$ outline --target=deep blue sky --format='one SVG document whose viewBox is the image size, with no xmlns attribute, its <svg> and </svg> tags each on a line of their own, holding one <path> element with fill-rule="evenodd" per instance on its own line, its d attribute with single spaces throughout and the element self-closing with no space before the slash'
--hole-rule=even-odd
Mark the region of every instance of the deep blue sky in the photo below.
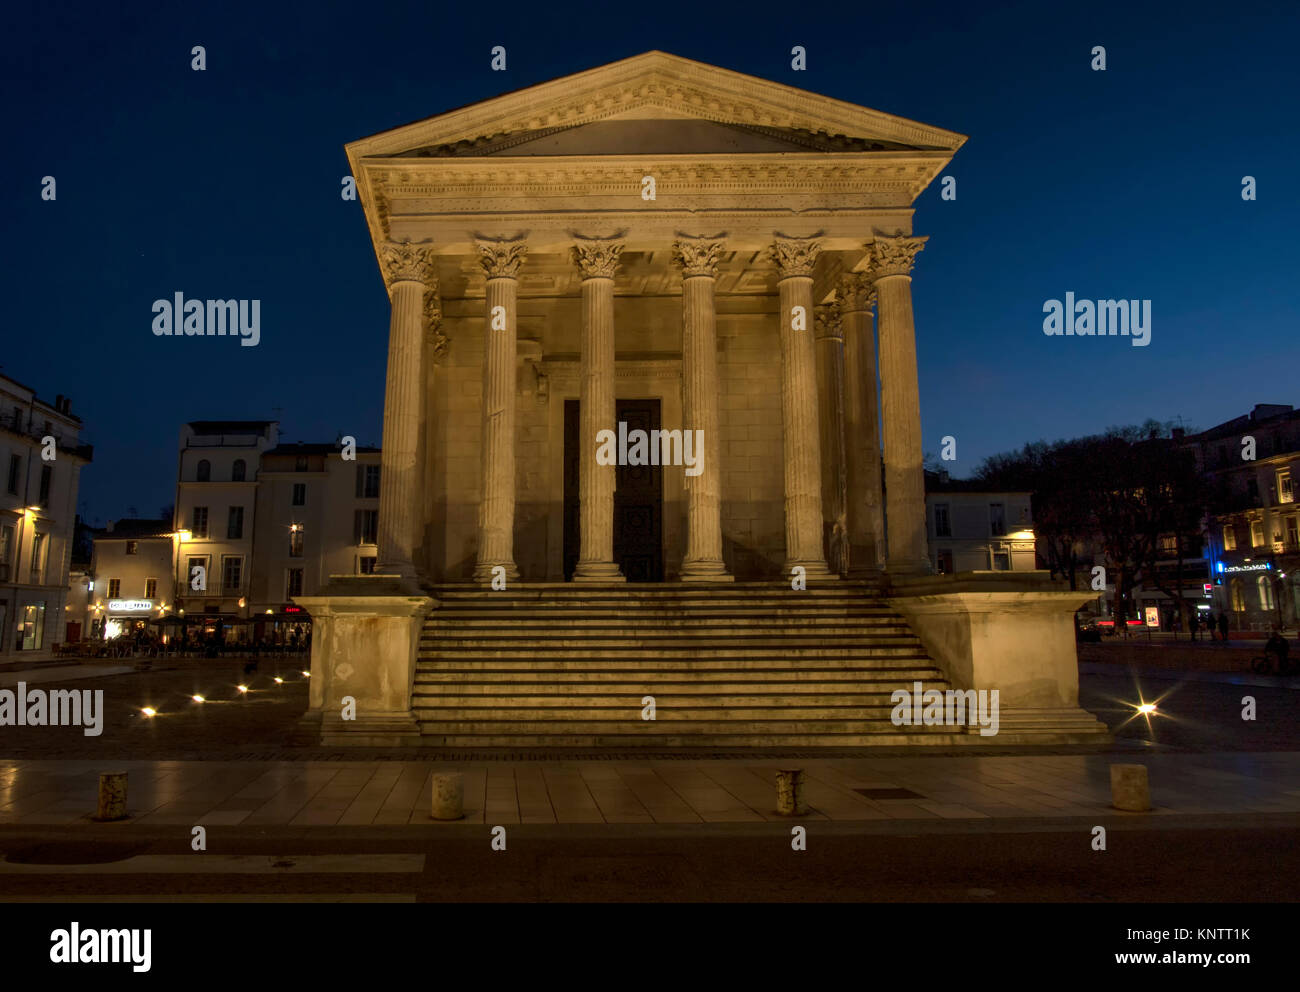
<svg viewBox="0 0 1300 992">
<path fill-rule="evenodd" d="M 82 513 L 105 520 L 172 502 L 179 426 L 192 419 L 280 417 L 285 440 L 333 440 L 340 431 L 377 444 L 382 419 L 388 306 L 358 205 L 338 197 L 348 141 L 501 93 L 656 48 L 969 134 L 947 173 L 958 179 L 958 200 L 942 202 L 937 182 L 917 203 L 916 233 L 932 236 L 913 276 L 926 451 L 948 433 L 957 437 L 959 476 L 993 452 L 1155 417 L 1207 428 L 1263 402 L 1299 403 L 1300 67 L 1297 4 L 960 4 L 838 4 L 818 23 L 816 5 L 747 3 L 449 4 L 116 4 L 8 4 L 2 48 L 7 145 L 0 167 L 4 234 L 3 371 L 49 398 L 70 394 L 97 454 L 82 478 Z M 158 339 L 150 333 L 152 300 L 186 295 L 262 299 L 262 344 L 247 349 L 228 339 Z M 1126 339 L 1045 338 L 1042 304 L 1071 290 L 1081 298 L 1132 297 L 1153 300 L 1153 343 L 1137 349 Z M 489 71 L 489 50 L 506 45 L 509 71 Z M 809 70 L 791 71 L 789 50 L 807 46 Z M 207 71 L 190 71 L 191 46 L 207 47 Z M 1106 46 L 1108 70 L 1090 71 L 1092 45 Z M 57 177 L 57 201 L 39 199 L 44 175 Z M 1257 177 L 1258 200 L 1241 200 L 1242 176 Z"/>
</svg>

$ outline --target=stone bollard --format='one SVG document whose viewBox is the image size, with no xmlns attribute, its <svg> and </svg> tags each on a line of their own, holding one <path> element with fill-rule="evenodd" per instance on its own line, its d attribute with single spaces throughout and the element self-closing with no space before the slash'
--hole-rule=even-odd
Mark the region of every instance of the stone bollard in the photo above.
<svg viewBox="0 0 1300 992">
<path fill-rule="evenodd" d="M 97 812 L 93 819 L 102 822 L 119 820 L 127 817 L 127 793 L 128 777 L 127 772 L 101 773 L 99 780 L 98 803 Z"/>
<path fill-rule="evenodd" d="M 809 811 L 803 800 L 803 769 L 786 769 L 777 771 L 777 813 L 781 815 L 804 815 Z"/>
<path fill-rule="evenodd" d="M 433 819 L 446 821 L 462 819 L 464 815 L 463 802 L 463 776 L 458 772 L 432 775 L 432 807 L 431 814 Z"/>
<path fill-rule="evenodd" d="M 1115 808 L 1126 811 L 1143 812 L 1151 809 L 1147 767 L 1139 764 L 1111 764 L 1110 769 L 1112 797 L 1112 803 Z"/>
</svg>

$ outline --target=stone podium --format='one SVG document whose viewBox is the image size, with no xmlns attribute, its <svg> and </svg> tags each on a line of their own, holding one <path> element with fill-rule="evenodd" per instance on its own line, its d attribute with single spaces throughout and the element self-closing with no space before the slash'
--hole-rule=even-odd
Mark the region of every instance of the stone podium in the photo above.
<svg viewBox="0 0 1300 992">
<path fill-rule="evenodd" d="M 309 710 L 303 720 L 304 735 L 323 745 L 389 746 L 420 743 L 420 730 L 411 708 L 416 662 L 424 619 L 436 604 L 413 581 L 396 575 L 334 575 L 318 596 L 295 597 L 295 602 L 308 610 L 313 618 Z M 350 709 L 344 709 L 347 700 L 353 700 Z"/>
<path fill-rule="evenodd" d="M 956 690 L 999 690 L 1000 726 L 998 734 L 987 739 L 990 744 L 1103 742 L 1109 739 L 1107 728 L 1078 704 L 1078 664 L 1072 615 L 1096 594 L 1088 590 L 1070 591 L 1063 582 L 1051 580 L 1047 572 L 974 571 L 949 575 L 892 577 L 886 601 L 903 616 Z"/>
</svg>

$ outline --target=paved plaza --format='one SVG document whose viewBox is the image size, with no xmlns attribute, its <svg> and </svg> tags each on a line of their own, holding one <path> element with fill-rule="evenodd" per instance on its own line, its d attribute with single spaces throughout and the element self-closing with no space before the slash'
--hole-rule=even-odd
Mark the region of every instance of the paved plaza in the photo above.
<svg viewBox="0 0 1300 992">
<path fill-rule="evenodd" d="M 1150 814 L 1119 814 L 1110 804 L 1109 764 L 1134 758 L 1110 755 L 732 760 L 470 762 L 181 762 L 25 761 L 0 764 L 0 825 L 79 824 L 94 810 L 99 772 L 128 770 L 130 822 L 144 826 L 267 827 L 364 827 L 430 823 L 431 782 L 434 772 L 456 771 L 464 775 L 466 824 L 733 824 L 788 820 L 775 813 L 777 768 L 803 767 L 808 820 L 905 825 L 924 820 L 975 821 L 1115 816 L 1179 816 L 1300 813 L 1300 753 L 1243 754 L 1150 754 L 1140 758 L 1149 770 L 1154 808 Z"/>
</svg>

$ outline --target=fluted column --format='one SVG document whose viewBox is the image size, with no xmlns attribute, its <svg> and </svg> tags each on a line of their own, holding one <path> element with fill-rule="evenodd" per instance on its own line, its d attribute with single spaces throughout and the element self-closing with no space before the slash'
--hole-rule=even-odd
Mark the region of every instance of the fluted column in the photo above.
<svg viewBox="0 0 1300 992">
<path fill-rule="evenodd" d="M 687 526 L 687 548 L 679 576 L 685 581 L 733 581 L 726 570 L 722 553 L 720 462 L 715 296 L 717 263 L 724 246 L 720 240 L 680 239 L 674 246 L 674 258 L 683 271 L 683 431 L 698 431 L 699 446 L 695 450 L 700 474 L 686 477 L 688 519 Z"/>
<path fill-rule="evenodd" d="M 849 547 L 849 575 L 857 577 L 868 576 L 879 572 L 884 566 L 884 513 L 882 488 L 876 346 L 872 310 L 874 295 L 870 273 L 853 273 L 842 279 L 837 290 L 844 344 L 844 383 L 846 482 L 846 523 Z"/>
<path fill-rule="evenodd" d="M 831 304 L 817 307 L 815 328 L 821 456 L 821 481 L 824 545 L 828 563 L 832 571 L 842 575 L 847 571 L 846 521 L 845 514 L 844 361 L 844 342 L 837 305 Z"/>
<path fill-rule="evenodd" d="M 425 292 L 437 292 L 434 259 L 431 246 L 389 242 L 380 246 L 380 259 L 391 300 L 390 330 L 382 441 L 380 499 L 378 529 L 378 571 L 414 576 L 413 554 L 420 520 L 419 507 L 422 469 L 418 457 L 423 404 L 424 368 Z"/>
<path fill-rule="evenodd" d="M 623 244 L 615 240 L 583 239 L 574 246 L 573 258 L 582 275 L 582 338 L 579 441 L 580 553 L 573 581 L 606 582 L 626 581 L 613 557 L 615 466 L 597 464 L 597 435 L 602 429 L 617 432 L 615 391 L 614 278 Z"/>
<path fill-rule="evenodd" d="M 477 242 L 486 276 L 484 348 L 482 375 L 481 492 L 479 508 L 478 547 L 474 579 L 490 582 L 498 565 L 504 568 L 507 579 L 516 579 L 519 573 L 513 557 L 513 539 L 516 495 L 515 455 L 516 361 L 518 272 L 528 249 L 522 240 L 482 241 Z"/>
<path fill-rule="evenodd" d="M 815 240 L 777 238 L 771 251 L 779 273 L 779 309 L 782 361 L 782 397 L 784 448 L 784 476 L 787 573 L 796 566 L 804 567 L 807 578 L 831 578 L 822 549 L 821 460 L 813 331 L 812 270 L 821 246 Z"/>
<path fill-rule="evenodd" d="M 890 572 L 912 573 L 929 571 L 925 516 L 925 502 L 919 394 L 910 273 L 917 253 L 923 248 L 926 238 L 877 236 L 871 247 L 879 311 L 881 395 L 887 536 L 887 567 Z"/>
</svg>

